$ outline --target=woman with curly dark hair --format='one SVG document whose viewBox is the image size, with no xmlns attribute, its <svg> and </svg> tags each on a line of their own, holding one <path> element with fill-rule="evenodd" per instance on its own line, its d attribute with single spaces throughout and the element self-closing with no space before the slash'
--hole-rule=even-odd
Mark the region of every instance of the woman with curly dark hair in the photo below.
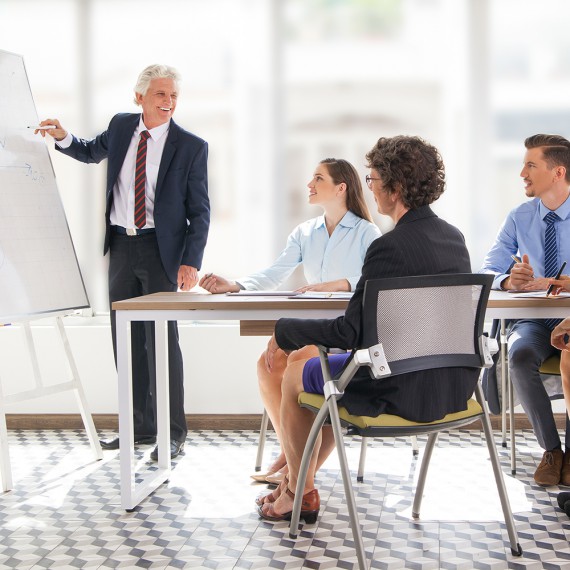
<svg viewBox="0 0 570 570">
<path fill-rule="evenodd" d="M 362 348 L 362 302 L 365 282 L 370 279 L 438 274 L 471 272 L 469 255 L 461 232 L 434 214 L 429 205 L 442 195 L 445 185 L 444 165 L 436 148 L 417 137 L 399 136 L 380 139 L 366 156 L 371 173 L 365 180 L 373 193 L 380 213 L 390 216 L 396 227 L 373 242 L 367 252 L 360 280 L 344 316 L 333 320 L 279 319 L 267 349 L 267 366 L 272 367 L 271 356 L 279 349 L 290 351 L 311 344 L 347 349 Z M 463 410 L 476 385 L 479 371 L 474 369 L 452 369 L 422 371 L 374 381 L 365 367 L 356 374 L 361 378 L 348 384 L 341 403 L 351 414 L 375 416 L 385 413 L 398 415 L 412 421 L 429 422 L 442 418 L 447 414 Z M 297 405 L 299 392 L 323 393 L 323 380 L 319 359 L 292 362 L 285 371 L 282 390 L 281 419 L 282 444 L 289 468 L 289 475 L 274 492 L 257 500 L 259 515 L 268 520 L 281 520 L 290 518 L 295 492 L 303 493 L 302 515 L 308 523 L 315 520 L 320 506 L 320 499 L 314 484 L 318 456 L 320 465 L 334 447 L 330 441 L 317 442 L 304 489 L 296 489 L 297 477 L 304 446 L 314 418 L 313 413 Z M 352 356 L 348 354 L 330 355 L 331 372 L 334 376 Z"/>
</svg>

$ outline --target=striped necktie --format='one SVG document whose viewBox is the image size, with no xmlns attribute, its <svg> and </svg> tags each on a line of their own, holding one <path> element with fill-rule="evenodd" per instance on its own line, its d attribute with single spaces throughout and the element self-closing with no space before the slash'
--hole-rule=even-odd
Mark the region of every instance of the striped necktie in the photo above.
<svg viewBox="0 0 570 570">
<path fill-rule="evenodd" d="M 559 216 L 551 210 L 544 218 L 546 225 L 544 251 L 545 255 L 544 268 L 544 273 L 545 277 L 555 277 L 559 268 L 558 259 L 558 251 L 556 237 L 555 223 L 560 220 Z M 547 327 L 551 330 L 562 320 L 558 319 L 546 319 L 544 322 Z"/>
<path fill-rule="evenodd" d="M 135 189 L 134 218 L 135 224 L 137 228 L 143 228 L 146 223 L 146 167 L 147 145 L 147 140 L 150 135 L 147 129 L 140 133 L 140 139 L 137 150 L 135 172 Z"/>
</svg>

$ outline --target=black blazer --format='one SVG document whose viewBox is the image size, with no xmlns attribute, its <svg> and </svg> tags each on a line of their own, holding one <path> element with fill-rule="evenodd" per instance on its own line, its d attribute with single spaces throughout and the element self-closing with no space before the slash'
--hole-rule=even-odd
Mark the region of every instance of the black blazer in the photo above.
<svg viewBox="0 0 570 570">
<path fill-rule="evenodd" d="M 154 218 L 158 245 L 163 266 L 171 282 L 176 284 L 179 265 L 190 265 L 200 270 L 209 227 L 210 215 L 207 181 L 207 166 L 208 146 L 205 141 L 180 127 L 171 119 L 158 174 L 154 208 Z M 91 140 L 74 138 L 71 146 L 66 149 L 55 148 L 63 153 L 85 163 L 97 163 L 108 158 L 106 192 L 106 229 L 104 253 L 108 252 L 110 240 L 110 214 L 114 188 L 133 134 L 139 123 L 140 114 L 117 114 L 112 118 L 106 131 Z"/>
<path fill-rule="evenodd" d="M 362 348 L 362 307 L 364 284 L 369 279 L 448 273 L 471 273 L 470 258 L 463 236 L 458 229 L 437 217 L 428 205 L 407 212 L 399 221 L 394 229 L 375 240 L 368 249 L 362 270 L 362 275 L 344 316 L 332 320 L 324 319 L 281 319 L 277 322 L 275 331 L 277 343 L 285 350 L 297 349 L 305 345 L 316 344 L 345 349 Z M 375 381 L 371 379 L 368 369 L 361 369 L 357 375 L 360 380 L 351 382 L 341 402 L 351 413 L 375 416 L 381 413 L 397 414 L 413 421 L 432 421 L 452 412 L 464 410 L 466 402 L 473 392 L 479 371 L 464 369 L 448 369 L 444 371 L 426 371 Z M 422 400 L 422 409 L 417 405 Z M 433 380 L 437 374 L 437 383 Z"/>
</svg>

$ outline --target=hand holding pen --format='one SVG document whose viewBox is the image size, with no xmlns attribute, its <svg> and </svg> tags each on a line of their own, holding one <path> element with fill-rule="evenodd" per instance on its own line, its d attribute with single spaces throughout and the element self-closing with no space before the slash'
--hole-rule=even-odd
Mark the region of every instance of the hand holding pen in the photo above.
<svg viewBox="0 0 570 570">
<path fill-rule="evenodd" d="M 561 280 L 562 273 L 566 265 L 566 261 L 564 261 L 561 266 L 556 276 L 553 280 L 550 280 L 550 284 L 546 292 L 547 298 L 553 291 L 556 287 L 556 290 L 554 294 L 558 294 L 562 288 L 565 288 L 569 285 L 565 285 L 564 282 L 570 283 L 570 281 L 566 280 Z M 562 285 L 558 285 L 558 283 L 562 283 Z"/>
<path fill-rule="evenodd" d="M 45 137 L 47 133 L 57 141 L 61 141 L 67 136 L 67 132 L 61 125 L 58 119 L 47 119 L 42 121 L 37 125 L 28 126 L 28 129 L 34 129 L 34 134 L 39 134 L 43 137 Z"/>
<path fill-rule="evenodd" d="M 529 289 L 534 287 L 534 271 L 532 267 L 529 263 L 529 257 L 526 253 L 522 255 L 522 260 L 513 255 L 511 256 L 515 263 L 512 267 L 509 278 L 506 280 L 504 289 Z"/>
</svg>

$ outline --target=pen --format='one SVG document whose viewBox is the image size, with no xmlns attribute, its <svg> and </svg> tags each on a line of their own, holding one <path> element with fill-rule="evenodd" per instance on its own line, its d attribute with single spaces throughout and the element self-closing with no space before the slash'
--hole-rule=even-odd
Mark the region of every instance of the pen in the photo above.
<svg viewBox="0 0 570 570">
<path fill-rule="evenodd" d="M 28 129 L 41 130 L 46 130 L 55 129 L 58 127 L 54 125 L 47 125 L 45 126 L 27 126 Z"/>
<path fill-rule="evenodd" d="M 515 263 L 521 263 L 521 261 L 517 256 L 513 255 L 511 255 L 511 257 Z"/>
<path fill-rule="evenodd" d="M 558 280 L 562 274 L 563 271 L 566 265 L 566 261 L 564 261 L 561 266 L 555 277 L 556 280 Z M 548 297 L 552 291 L 554 287 L 554 285 L 550 284 L 546 292 L 546 297 Z"/>
</svg>

